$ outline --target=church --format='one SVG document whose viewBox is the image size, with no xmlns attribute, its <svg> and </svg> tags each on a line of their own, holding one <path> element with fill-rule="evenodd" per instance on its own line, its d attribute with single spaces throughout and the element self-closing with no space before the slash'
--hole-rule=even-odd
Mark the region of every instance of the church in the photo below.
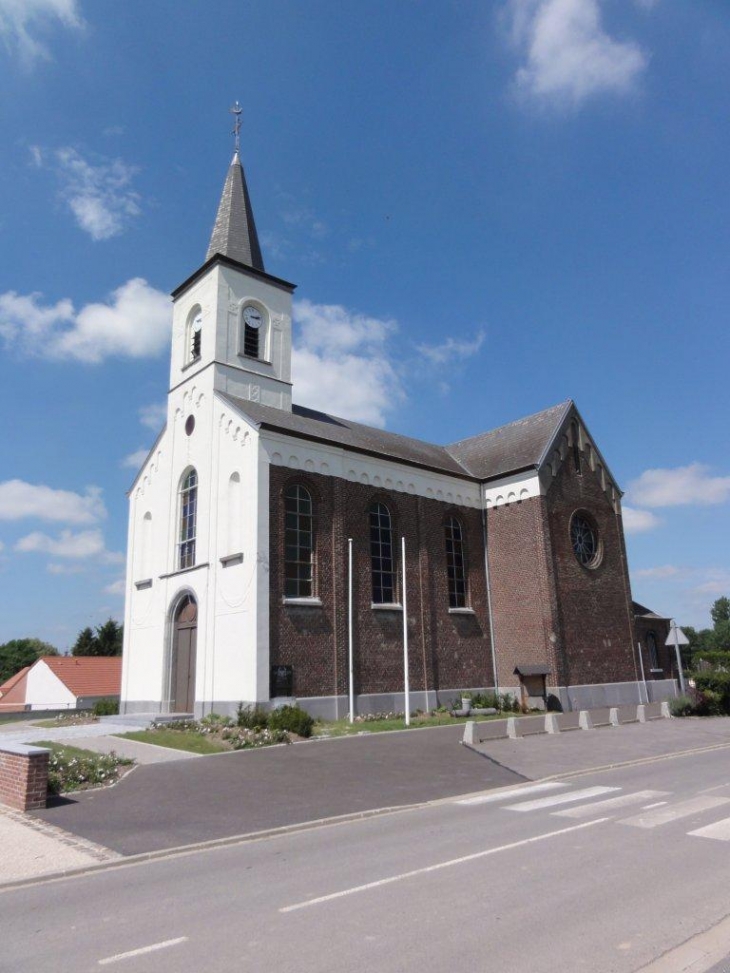
<svg viewBox="0 0 730 973">
<path fill-rule="evenodd" d="M 293 284 L 266 272 L 238 147 L 227 173 L 205 262 L 172 293 L 172 338 L 167 420 L 130 490 L 121 710 L 127 713 L 235 713 L 239 703 L 269 706 L 295 701 L 314 715 L 333 718 L 347 715 L 352 694 L 355 714 L 403 710 L 406 674 L 411 711 L 449 703 L 465 691 L 509 691 L 540 707 L 548 702 L 567 710 L 664 698 L 675 693 L 671 672 L 641 647 L 629 582 L 619 488 L 574 402 L 568 400 L 499 428 L 442 446 L 398 435 L 294 404 L 291 374 Z"/>
</svg>

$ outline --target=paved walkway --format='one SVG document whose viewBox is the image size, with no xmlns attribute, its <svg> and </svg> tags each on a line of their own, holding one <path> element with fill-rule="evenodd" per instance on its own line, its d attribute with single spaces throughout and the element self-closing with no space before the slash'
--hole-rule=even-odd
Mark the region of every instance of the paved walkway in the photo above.
<svg viewBox="0 0 730 973">
<path fill-rule="evenodd" d="M 103 722 L 70 727 L 33 727 L 27 724 L 21 725 L 15 724 L 14 730 L 6 729 L 0 734 L 0 742 L 32 743 L 40 741 L 67 742 L 75 746 L 101 753 L 116 752 L 119 756 L 132 758 L 139 764 L 159 763 L 195 759 L 201 755 L 124 739 L 113 734 L 128 734 L 133 728 L 126 724 Z"/>
</svg>

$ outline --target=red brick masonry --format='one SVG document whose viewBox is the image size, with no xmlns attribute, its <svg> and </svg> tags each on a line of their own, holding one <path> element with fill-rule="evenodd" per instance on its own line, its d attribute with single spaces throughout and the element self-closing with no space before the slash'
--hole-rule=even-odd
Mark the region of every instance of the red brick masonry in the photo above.
<svg viewBox="0 0 730 973">
<path fill-rule="evenodd" d="M 17 810 L 27 811 L 45 807 L 47 798 L 49 750 L 22 744 L 9 744 L 0 744 L 0 802 Z"/>
</svg>

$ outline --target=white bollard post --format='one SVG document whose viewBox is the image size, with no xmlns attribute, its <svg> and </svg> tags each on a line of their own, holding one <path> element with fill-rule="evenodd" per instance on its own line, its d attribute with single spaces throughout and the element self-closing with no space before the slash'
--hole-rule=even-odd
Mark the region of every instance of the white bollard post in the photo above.
<svg viewBox="0 0 730 973">
<path fill-rule="evenodd" d="M 614 707 L 610 708 L 609 715 L 610 724 L 613 726 L 618 726 L 620 725 L 618 708 Z"/>
<path fill-rule="evenodd" d="M 670 708 L 669 701 L 665 700 L 661 702 L 661 714 L 662 718 L 671 718 L 671 713 Z"/>
<path fill-rule="evenodd" d="M 560 728 L 558 722 L 558 717 L 556 713 L 548 713 L 545 717 L 545 732 L 549 734 L 555 734 L 560 733 Z"/>
<path fill-rule="evenodd" d="M 467 721 L 464 728 L 463 743 L 467 745 L 474 745 L 480 742 L 476 721 Z"/>
<path fill-rule="evenodd" d="M 517 728 L 517 723 L 516 718 L 512 717 L 507 719 L 507 737 L 510 739 L 518 739 Z"/>
<path fill-rule="evenodd" d="M 637 721 L 640 723 L 647 723 L 646 708 L 644 704 L 639 704 L 637 707 Z"/>
<path fill-rule="evenodd" d="M 593 723 L 590 711 L 586 710 L 581 710 L 579 713 L 579 728 L 586 730 L 593 729 Z"/>
</svg>

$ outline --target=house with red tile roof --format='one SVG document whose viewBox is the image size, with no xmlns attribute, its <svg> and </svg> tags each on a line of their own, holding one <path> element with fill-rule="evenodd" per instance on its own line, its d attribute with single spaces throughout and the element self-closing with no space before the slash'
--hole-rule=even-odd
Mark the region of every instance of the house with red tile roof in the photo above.
<svg viewBox="0 0 730 973">
<path fill-rule="evenodd" d="M 33 665 L 22 670 L 0 687 L 0 713 L 28 710 L 61 709 L 86 709 L 102 698 L 119 698 L 121 682 L 121 657 L 77 657 L 49 656 L 37 660 Z"/>
</svg>

